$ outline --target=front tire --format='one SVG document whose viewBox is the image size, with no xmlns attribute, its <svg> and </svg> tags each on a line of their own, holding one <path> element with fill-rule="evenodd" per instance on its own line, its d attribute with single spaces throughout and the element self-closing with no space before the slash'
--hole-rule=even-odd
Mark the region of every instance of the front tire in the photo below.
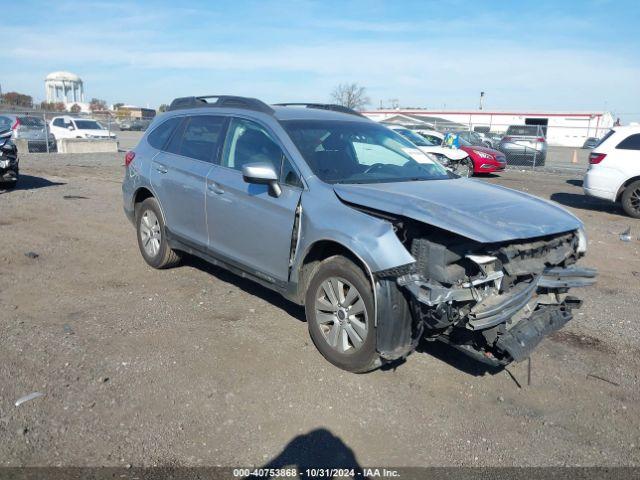
<svg viewBox="0 0 640 480">
<path fill-rule="evenodd" d="M 640 218 L 640 180 L 635 182 L 634 182 L 626 187 L 622 195 L 621 202 L 625 213 L 630 216 L 634 218 Z"/>
<path fill-rule="evenodd" d="M 471 159 L 467 157 L 467 158 L 460 161 L 455 171 L 459 176 L 465 178 L 469 178 L 473 177 L 474 173 L 474 164 Z"/>
<path fill-rule="evenodd" d="M 305 300 L 305 310 L 310 335 L 319 352 L 330 362 L 340 368 L 352 372 L 361 373 L 376 369 L 381 363 L 376 348 L 376 332 L 374 314 L 374 298 L 371 284 L 361 269 L 350 260 L 342 256 L 333 256 L 323 261 L 316 267 L 307 290 Z"/>
<path fill-rule="evenodd" d="M 164 220 L 158 203 L 155 198 L 151 197 L 136 205 L 136 224 L 138 243 L 141 253 L 145 261 L 152 267 L 158 269 L 163 269 L 172 267 L 176 265 L 180 262 L 180 256 L 168 245 Z"/>
</svg>

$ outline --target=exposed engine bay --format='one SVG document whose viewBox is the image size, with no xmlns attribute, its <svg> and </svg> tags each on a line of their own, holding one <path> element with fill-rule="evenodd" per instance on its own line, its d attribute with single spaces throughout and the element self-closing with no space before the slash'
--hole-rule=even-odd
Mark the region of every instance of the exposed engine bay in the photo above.
<svg viewBox="0 0 640 480">
<path fill-rule="evenodd" d="M 489 244 L 484 244 L 408 219 L 393 218 L 383 214 L 393 225 L 398 237 L 417 262 L 394 272 L 380 272 L 382 277 L 389 279 L 393 277 L 407 299 L 412 320 L 412 340 L 415 345 L 418 336 L 444 342 L 479 360 L 496 365 L 502 365 L 525 359 L 544 337 L 565 325 L 572 317 L 572 309 L 580 307 L 582 301 L 568 294 L 570 288 L 595 284 L 596 270 L 576 266 L 577 261 L 586 248 L 586 240 L 578 230 L 531 239 Z"/>
</svg>

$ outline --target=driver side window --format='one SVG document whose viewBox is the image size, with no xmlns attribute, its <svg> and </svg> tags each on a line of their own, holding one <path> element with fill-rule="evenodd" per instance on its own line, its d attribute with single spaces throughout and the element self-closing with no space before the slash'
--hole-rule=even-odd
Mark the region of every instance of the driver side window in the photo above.
<svg viewBox="0 0 640 480">
<path fill-rule="evenodd" d="M 281 182 L 289 186 L 301 187 L 301 182 L 297 173 L 288 160 L 280 147 L 263 127 L 256 123 L 245 119 L 233 118 L 230 123 L 221 164 L 222 166 L 241 171 L 244 165 L 257 162 L 270 163 L 278 174 Z"/>
</svg>

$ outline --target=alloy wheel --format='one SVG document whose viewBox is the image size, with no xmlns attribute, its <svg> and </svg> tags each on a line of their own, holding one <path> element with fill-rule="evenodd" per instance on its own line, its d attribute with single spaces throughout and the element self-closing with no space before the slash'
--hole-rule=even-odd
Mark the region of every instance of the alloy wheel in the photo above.
<svg viewBox="0 0 640 480">
<path fill-rule="evenodd" d="M 472 176 L 473 171 L 471 166 L 468 162 L 464 161 L 466 162 L 460 162 L 457 166 L 456 170 L 455 171 L 459 176 L 467 178 Z"/>
<path fill-rule="evenodd" d="M 143 247 L 147 255 L 152 258 L 156 256 L 160 250 L 161 240 L 160 224 L 156 215 L 152 210 L 146 210 L 142 216 L 140 224 L 140 233 Z"/>
<path fill-rule="evenodd" d="M 640 187 L 632 191 L 629 198 L 629 203 L 632 209 L 636 212 L 640 212 Z"/>
<path fill-rule="evenodd" d="M 316 294 L 315 309 L 316 320 L 325 340 L 332 348 L 341 353 L 351 353 L 359 349 L 366 340 L 368 329 L 368 317 L 363 299 L 359 292 L 350 282 L 338 277 L 330 277 L 321 284 Z"/>
</svg>

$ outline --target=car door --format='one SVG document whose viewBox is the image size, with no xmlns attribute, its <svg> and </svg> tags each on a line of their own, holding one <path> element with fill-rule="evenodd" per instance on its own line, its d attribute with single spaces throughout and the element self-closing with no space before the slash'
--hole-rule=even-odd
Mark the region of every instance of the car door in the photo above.
<svg viewBox="0 0 640 480">
<path fill-rule="evenodd" d="M 153 189 L 160 202 L 169 234 L 197 249 L 206 251 L 208 243 L 208 233 L 206 225 L 205 200 L 206 180 L 215 160 L 217 161 L 221 144 L 224 137 L 226 120 L 224 116 L 206 115 L 191 115 L 182 118 L 165 148 L 155 155 L 151 163 L 150 178 Z M 173 121 L 180 121 L 174 117 Z"/>
<path fill-rule="evenodd" d="M 57 117 L 52 120 L 51 126 L 51 131 L 56 139 L 69 138 L 70 134 L 69 130 L 65 126 L 64 119 L 61 117 Z"/>
<path fill-rule="evenodd" d="M 273 135 L 264 127 L 250 120 L 234 117 L 230 123 L 220 164 L 210 171 L 207 181 L 206 204 L 210 249 L 213 254 L 271 282 L 286 281 L 288 274 L 291 239 L 296 209 L 302 192 L 302 184 L 298 173 Z M 268 185 L 248 184 L 243 178 L 242 165 L 256 162 L 270 162 L 279 173 L 281 194 L 277 197 Z"/>
</svg>

